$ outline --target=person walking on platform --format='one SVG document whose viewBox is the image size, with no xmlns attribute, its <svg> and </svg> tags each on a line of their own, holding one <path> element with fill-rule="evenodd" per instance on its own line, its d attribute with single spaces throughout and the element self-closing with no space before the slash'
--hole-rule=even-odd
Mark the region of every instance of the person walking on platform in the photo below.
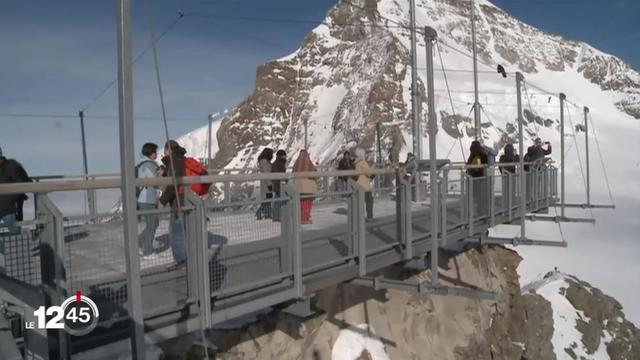
<svg viewBox="0 0 640 360">
<path fill-rule="evenodd" d="M 259 220 L 271 218 L 271 200 L 273 196 L 272 180 L 260 180 L 260 192 L 261 202 L 256 214 L 256 218 Z M 273 158 L 273 150 L 270 148 L 264 148 L 258 158 L 258 172 L 261 173 L 267 174 L 272 172 L 272 166 L 271 161 Z"/>
<path fill-rule="evenodd" d="M 179 211 L 184 203 L 184 196 L 181 185 L 173 183 L 165 187 L 159 199 L 159 208 L 163 208 L 169 204 L 171 207 L 170 223 L 169 228 L 170 243 L 175 263 L 169 269 L 176 269 L 185 265 L 186 261 L 185 234 L 186 232 L 183 214 Z M 162 161 L 164 170 L 163 175 L 167 177 L 178 178 L 185 176 L 185 158 L 186 150 L 179 145 L 175 140 L 169 140 L 164 147 L 164 154 Z"/>
<path fill-rule="evenodd" d="M 519 155 L 515 153 L 515 149 L 513 144 L 507 144 L 504 148 L 504 152 L 499 159 L 499 163 L 504 164 L 510 163 L 514 165 L 500 165 L 499 168 L 501 174 L 505 176 L 502 177 L 502 192 L 503 204 L 506 204 L 510 193 L 515 190 L 515 184 L 516 178 L 511 174 L 515 174 L 516 170 L 516 165 L 514 164 L 520 161 Z"/>
<path fill-rule="evenodd" d="M 480 141 L 487 158 L 487 163 L 490 168 L 492 168 L 495 164 L 495 160 L 498 154 L 498 152 L 492 147 L 485 144 L 483 140 Z"/>
<path fill-rule="evenodd" d="M 313 196 L 318 190 L 317 182 L 315 178 L 295 178 L 294 182 L 296 190 L 300 195 L 301 199 L 301 224 L 311 224 L 311 213 L 313 200 Z M 306 172 L 316 172 L 317 170 L 310 158 L 309 153 L 304 149 L 300 151 L 299 155 L 294 164 L 293 169 L 293 173 Z"/>
<path fill-rule="evenodd" d="M 474 202 L 480 216 L 485 216 L 487 201 L 486 202 L 488 187 L 486 186 L 487 182 L 485 168 L 488 163 L 488 159 L 483 147 L 479 141 L 472 141 L 470 148 L 470 154 L 467 161 L 467 165 L 475 166 L 471 168 L 467 168 L 467 174 L 473 179 L 470 179 L 472 189 L 473 187 Z"/>
<path fill-rule="evenodd" d="M 416 173 L 418 169 L 418 166 L 417 161 L 413 153 L 409 152 L 405 161 L 402 165 L 404 169 L 405 175 L 404 177 L 406 181 L 407 181 L 411 184 L 413 184 Z"/>
<path fill-rule="evenodd" d="M 354 170 L 354 162 L 350 152 L 346 150 L 343 155 L 338 164 L 337 170 L 342 171 L 350 170 Z M 340 184 L 339 191 L 346 194 L 349 190 L 348 183 L 349 176 L 341 176 L 339 179 Z"/>
<path fill-rule="evenodd" d="M 356 157 L 355 164 L 355 170 L 363 174 L 357 175 L 357 183 L 365 192 L 366 221 L 369 222 L 373 221 L 373 209 L 374 201 L 371 184 L 372 176 L 364 173 L 369 172 L 370 168 L 368 163 L 365 158 L 366 154 L 364 149 L 358 148 L 355 152 Z"/>
<path fill-rule="evenodd" d="M 499 165 L 499 169 L 501 173 L 516 173 L 516 168 L 515 163 L 519 163 L 519 155 L 515 153 L 515 149 L 512 143 L 505 145 L 503 154 L 499 157 L 499 163 L 503 164 L 510 163 L 515 165 Z"/>
<path fill-rule="evenodd" d="M 272 187 L 275 200 L 273 204 L 273 210 L 272 219 L 275 223 L 281 221 L 281 211 L 282 201 L 280 200 L 282 193 L 281 187 L 283 182 L 280 180 L 272 180 Z M 276 159 L 272 165 L 272 173 L 286 173 L 287 158 L 285 150 L 278 150 L 276 153 Z"/>
<path fill-rule="evenodd" d="M 155 178 L 158 174 L 159 168 L 156 162 L 158 145 L 151 143 L 145 143 L 142 148 L 141 153 L 142 156 L 135 168 L 136 178 Z M 147 256 L 153 254 L 154 250 L 155 235 L 159 224 L 159 218 L 157 213 L 151 213 L 140 216 L 144 218 L 145 226 L 138 241 L 141 249 L 142 256 Z M 137 198 L 137 204 L 138 210 L 143 211 L 156 210 L 158 202 L 158 188 L 150 186 L 136 188 Z"/>
<path fill-rule="evenodd" d="M 21 233 L 20 227 L 16 225 L 18 210 L 18 201 L 23 200 L 25 195 L 23 194 L 15 195 L 0 195 L 0 235 L 7 233 L 12 235 Z M 0 147 L 0 184 L 30 182 L 31 180 L 28 176 L 26 171 L 19 162 L 13 159 L 8 159 L 4 156 Z"/>
<path fill-rule="evenodd" d="M 552 154 L 552 149 L 551 145 L 548 141 L 544 143 L 548 146 L 544 150 L 542 139 L 538 137 L 534 140 L 534 145 L 529 147 L 527 151 L 528 162 L 535 162 L 534 167 L 540 167 L 545 157 L 546 156 Z"/>
</svg>

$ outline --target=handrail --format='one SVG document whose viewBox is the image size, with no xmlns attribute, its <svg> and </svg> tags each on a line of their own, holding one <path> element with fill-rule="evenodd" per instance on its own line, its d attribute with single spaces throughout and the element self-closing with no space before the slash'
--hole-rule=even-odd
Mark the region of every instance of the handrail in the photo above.
<svg viewBox="0 0 640 360">
<path fill-rule="evenodd" d="M 177 184 L 216 183 L 270 180 L 278 180 L 282 181 L 303 178 L 341 177 L 365 175 L 373 175 L 394 174 L 402 170 L 402 167 L 373 168 L 363 172 L 352 170 L 339 170 L 316 172 L 278 173 L 258 173 L 227 175 L 210 175 L 177 178 Z M 6 195 L 28 193 L 42 193 L 62 191 L 90 190 L 99 189 L 118 189 L 121 185 L 120 176 L 107 179 L 86 179 L 39 182 L 0 184 L 0 195 Z M 160 177 L 156 178 L 146 178 L 136 179 L 135 185 L 139 187 L 150 186 L 159 187 L 173 184 L 172 179 L 167 177 Z M 451 169 L 485 168 L 487 165 L 466 165 L 459 167 L 447 166 Z M 498 163 L 497 166 L 519 165 L 517 163 Z M 536 162 L 529 162 L 524 164 L 533 164 Z"/>
<path fill-rule="evenodd" d="M 388 168 L 384 169 L 372 169 L 362 172 L 354 170 L 319 172 L 277 173 L 240 174 L 236 175 L 210 175 L 202 176 L 180 177 L 176 179 L 177 184 L 214 183 L 234 182 L 268 180 L 291 180 L 301 178 L 314 178 L 348 176 L 371 175 L 394 174 L 399 170 L 396 168 Z M 0 195 L 4 195 L 28 193 L 44 193 L 58 191 L 66 191 L 100 189 L 115 189 L 120 188 L 121 183 L 120 177 L 108 179 L 76 180 L 53 181 L 48 182 L 0 184 Z M 136 179 L 135 185 L 139 187 L 150 186 L 158 187 L 172 185 L 174 181 L 168 177 L 160 177 L 156 178 L 144 178 Z"/>
</svg>

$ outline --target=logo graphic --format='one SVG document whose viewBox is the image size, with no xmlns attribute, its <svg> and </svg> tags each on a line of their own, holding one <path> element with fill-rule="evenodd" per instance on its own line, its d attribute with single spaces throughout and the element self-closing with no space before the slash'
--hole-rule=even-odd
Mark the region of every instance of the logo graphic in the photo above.
<svg viewBox="0 0 640 360">
<path fill-rule="evenodd" d="M 34 313 L 34 317 L 36 318 L 36 322 L 28 322 L 25 324 L 27 329 L 63 329 L 71 335 L 80 336 L 90 333 L 97 325 L 99 317 L 99 312 L 95 303 L 88 297 L 81 295 L 81 291 L 77 291 L 75 296 L 69 297 L 59 306 L 52 306 L 47 308 L 43 306 L 39 307 Z"/>
</svg>

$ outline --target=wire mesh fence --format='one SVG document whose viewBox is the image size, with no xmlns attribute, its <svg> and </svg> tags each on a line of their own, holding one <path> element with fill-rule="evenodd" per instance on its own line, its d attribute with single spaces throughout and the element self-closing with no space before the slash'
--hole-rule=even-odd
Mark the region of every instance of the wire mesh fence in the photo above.
<svg viewBox="0 0 640 360">
<path fill-rule="evenodd" d="M 242 290 L 250 284 L 267 279 L 281 279 L 286 271 L 285 263 L 289 257 L 287 240 L 283 236 L 283 217 L 290 199 L 282 192 L 265 192 L 253 198 L 225 203 L 210 201 L 205 202 L 206 244 L 208 251 L 210 288 L 213 296 L 222 297 Z M 244 184 L 238 183 L 237 186 L 244 187 L 255 186 L 252 184 Z"/>
<path fill-rule="evenodd" d="M 9 229 L 0 225 L 0 272 L 13 279 L 33 285 L 39 285 L 41 282 L 41 264 L 40 260 L 41 242 L 40 234 L 35 226 L 22 227 L 17 234 L 9 233 Z"/>
</svg>

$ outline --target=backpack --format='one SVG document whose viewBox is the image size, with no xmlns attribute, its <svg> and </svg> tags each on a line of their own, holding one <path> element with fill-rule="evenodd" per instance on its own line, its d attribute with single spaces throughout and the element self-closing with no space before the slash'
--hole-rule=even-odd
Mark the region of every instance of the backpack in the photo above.
<svg viewBox="0 0 640 360">
<path fill-rule="evenodd" d="M 156 171 L 158 167 L 158 166 L 156 162 L 151 160 L 144 160 L 135 166 L 134 170 L 136 180 L 139 176 L 139 171 L 140 167 L 146 163 L 150 163 L 154 165 L 155 169 Z M 136 187 L 136 199 L 138 199 L 140 194 L 142 190 L 148 188 L 145 186 L 141 187 Z"/>
<path fill-rule="evenodd" d="M 209 175 L 204 165 L 197 160 L 188 156 L 184 161 L 184 176 L 188 177 L 191 176 L 200 176 Z M 206 195 L 209 191 L 211 183 L 195 183 L 190 185 L 190 189 L 196 194 L 200 196 Z M 184 193 L 183 187 L 179 187 L 179 193 Z"/>
</svg>

